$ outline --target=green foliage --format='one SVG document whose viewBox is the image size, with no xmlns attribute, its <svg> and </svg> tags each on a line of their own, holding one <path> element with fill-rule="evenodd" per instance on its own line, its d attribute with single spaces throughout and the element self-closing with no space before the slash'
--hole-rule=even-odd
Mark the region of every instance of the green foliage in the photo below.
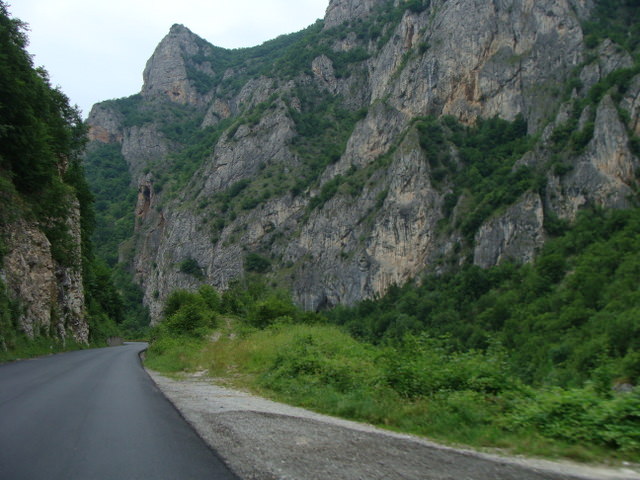
<svg viewBox="0 0 640 480">
<path fill-rule="evenodd" d="M 595 111 L 602 98 L 607 94 L 611 94 L 615 101 L 619 102 L 629 87 L 631 81 L 640 71 L 640 64 L 636 62 L 634 66 L 613 71 L 591 87 L 584 98 L 577 98 L 573 100 L 571 115 L 568 120 L 555 128 L 551 137 L 552 146 L 555 152 L 565 152 L 571 155 L 580 155 L 593 137 L 595 123 Z M 587 122 L 579 129 L 579 120 L 586 108 L 590 108 L 590 114 Z M 634 148 L 631 140 L 629 148 Z M 566 173 L 561 171 L 557 174 Z"/>
<path fill-rule="evenodd" d="M 202 291 L 194 292 L 190 292 L 183 290 L 178 290 L 172 293 L 167 299 L 165 303 L 164 313 L 165 319 L 161 325 L 159 336 L 161 337 L 166 334 L 174 336 L 184 335 L 195 336 L 202 336 L 207 328 L 212 328 L 216 323 L 218 305 L 212 301 L 212 296 L 210 290 L 204 288 Z"/>
<path fill-rule="evenodd" d="M 598 0 L 593 13 L 589 21 L 583 23 L 583 29 L 585 36 L 585 42 L 588 48 L 595 48 L 607 37 L 631 53 L 637 53 L 640 42 L 640 13 L 636 0 Z"/>
<path fill-rule="evenodd" d="M 131 186 L 131 180 L 127 164 L 117 144 L 105 144 L 96 142 L 89 146 L 85 154 L 85 167 L 87 181 L 95 198 L 95 231 L 92 238 L 97 256 L 105 260 L 109 266 L 114 266 L 118 260 L 118 246 L 133 234 L 134 226 L 134 218 L 132 214 L 136 204 L 137 193 Z"/>
<path fill-rule="evenodd" d="M 90 308 L 94 315 L 98 313 L 104 314 L 118 324 L 123 322 L 125 313 L 123 300 L 115 286 L 112 280 L 112 271 L 105 263 L 100 260 L 95 260 L 84 276 L 84 281 L 85 287 L 90 294 L 91 303 Z"/>
<path fill-rule="evenodd" d="M 179 271 L 186 274 L 191 275 L 198 279 L 204 279 L 204 273 L 202 268 L 195 259 L 189 257 L 179 263 Z"/>
<path fill-rule="evenodd" d="M 259 328 L 264 328 L 276 322 L 286 323 L 291 321 L 299 313 L 299 309 L 294 305 L 289 296 L 272 294 L 266 298 L 258 301 L 250 308 L 246 318 L 247 322 L 252 326 Z"/>
<path fill-rule="evenodd" d="M 484 349 L 468 348 L 456 334 L 436 338 L 420 323 L 416 335 L 400 329 L 382 345 L 375 346 L 353 338 L 340 328 L 322 323 L 320 316 L 301 312 L 284 292 L 274 290 L 258 279 L 235 284 L 220 296 L 208 285 L 193 293 L 178 290 L 168 298 L 165 308 L 166 319 L 157 329 L 148 354 L 148 366 L 166 371 L 207 370 L 217 378 L 224 377 L 283 400 L 312 409 L 450 441 L 483 446 L 513 446 L 531 451 L 533 438 L 541 452 L 570 455 L 578 445 L 587 459 L 605 455 L 632 458 L 638 453 L 638 390 L 628 394 L 615 394 L 608 388 L 600 390 L 596 382 L 585 388 L 532 388 L 523 384 L 512 372 L 517 351 L 501 346 L 497 332 Z M 364 323 L 384 305 L 395 307 L 398 311 L 387 310 L 386 316 L 409 325 L 410 313 L 429 307 L 433 311 L 450 298 L 448 308 L 468 302 L 467 322 L 474 323 L 473 314 L 497 326 L 507 310 L 527 308 L 517 301 L 518 293 L 500 291 L 500 302 L 487 301 L 496 292 L 495 285 L 519 285 L 523 280 L 522 267 L 507 266 L 490 272 L 474 268 L 446 280 L 449 286 L 438 297 L 424 298 L 439 288 L 433 278 L 423 291 L 412 287 L 392 288 L 384 299 L 360 303 L 354 323 Z M 624 215 L 609 217 L 599 229 L 586 224 L 597 220 L 586 218 L 559 241 L 563 248 L 586 251 L 593 247 L 583 235 L 590 227 L 598 238 L 610 238 L 630 227 L 631 220 Z M 560 276 L 565 266 L 552 259 L 539 268 L 542 277 L 537 285 L 526 279 L 521 291 L 536 300 L 531 289 L 548 290 L 549 276 Z M 211 324 L 204 319 L 226 314 L 236 316 L 219 323 L 214 343 L 208 341 Z M 607 384 L 611 372 L 618 373 L 614 365 L 603 361 L 597 369 Z M 327 317 L 346 319 L 351 309 L 342 306 Z M 628 332 L 623 335 L 632 343 L 639 335 Z M 625 279 L 637 288 L 632 278 L 633 267 Z M 553 331 L 542 325 L 547 336 L 554 338 Z M 480 304 L 492 310 L 489 315 L 481 311 Z"/>
<path fill-rule="evenodd" d="M 297 194 L 305 190 L 315 182 L 327 166 L 338 161 L 346 148 L 346 144 L 357 122 L 366 116 L 366 110 L 351 111 L 343 106 L 339 97 L 334 97 L 327 93 L 319 91 L 312 87 L 298 87 L 293 93 L 300 102 L 300 110 L 289 108 L 289 114 L 295 123 L 298 136 L 294 138 L 292 148 L 299 156 L 303 164 L 303 169 L 299 172 L 296 184 L 292 187 L 292 192 Z M 310 209 L 321 206 L 326 201 L 316 197 L 311 200 L 313 205 Z M 330 186 L 323 185 L 323 189 L 337 188 L 339 180 L 330 180 Z M 326 191 L 324 198 L 328 199 L 333 195 Z"/>
<path fill-rule="evenodd" d="M 577 444 L 586 443 L 615 449 L 630 455 L 640 455 L 640 390 L 625 394 L 620 394 L 604 397 L 589 389 L 571 390 L 552 389 L 536 392 L 532 397 L 520 399 L 517 408 L 507 421 L 508 425 L 512 428 L 530 429 L 538 431 L 544 436 Z"/>
<path fill-rule="evenodd" d="M 384 378 L 387 384 L 403 397 L 410 398 L 428 397 L 439 393 L 463 390 L 495 395 L 515 388 L 515 383 L 508 370 L 505 352 L 496 348 L 488 353 L 472 350 L 455 353 L 445 339 L 434 339 L 425 335 L 416 336 L 406 335 L 397 348 L 389 349 L 384 359 Z"/>
<path fill-rule="evenodd" d="M 637 341 L 640 325 L 637 315 L 638 287 L 632 279 L 640 273 L 640 245 L 637 233 L 640 229 L 640 210 L 604 212 L 581 212 L 576 223 L 547 244 L 533 265 L 516 266 L 507 264 L 485 270 L 470 266 L 455 273 L 425 277 L 419 286 L 411 284 L 390 288 L 385 297 L 376 302 L 365 301 L 352 308 L 341 307 L 326 313 L 330 321 L 346 327 L 353 335 L 375 343 L 398 342 L 408 333 L 424 332 L 434 337 L 449 335 L 452 346 L 460 352 L 487 348 L 492 341 L 499 341 L 509 351 L 509 371 L 526 383 L 581 387 L 586 381 L 598 382 L 605 391 L 620 377 L 634 383 L 640 381 L 636 353 L 640 348 Z"/>
<path fill-rule="evenodd" d="M 58 266 L 82 271 L 91 340 L 98 341 L 118 330 L 116 323 L 122 321 L 123 315 L 119 295 L 111 282 L 108 268 L 95 260 L 91 238 L 95 227 L 94 198 L 85 178 L 82 156 L 86 141 L 86 127 L 77 108 L 70 105 L 67 97 L 58 89 L 51 86 L 46 71 L 41 68 L 33 68 L 31 56 L 25 50 L 27 42 L 23 23 L 9 17 L 6 5 L 0 1 L 0 121 L 0 205 L 3 211 L 0 215 L 0 230 L 4 230 L 20 217 L 36 223 L 50 241 L 52 257 Z M 9 301 L 2 284 L 0 303 L 7 303 L 0 320 L 4 347 L 23 349 L 24 345 L 10 345 L 15 342 L 28 341 L 15 333 L 18 328 L 15 302 Z M 75 238 L 69 219 L 75 220 L 74 210 L 79 207 L 80 239 Z M 34 347 L 42 340 L 35 338 Z M 4 250 L 4 243 L 0 242 L 0 250 Z"/>
<path fill-rule="evenodd" d="M 0 278 L 0 356 L 10 349 L 14 349 L 17 337 L 15 325 L 17 322 L 18 307 L 17 302 L 13 301 L 9 296 L 4 282 Z"/>
<path fill-rule="evenodd" d="M 248 272 L 262 273 L 266 273 L 271 267 L 271 261 L 267 258 L 255 252 L 250 252 L 245 258 L 245 270 Z"/>
<path fill-rule="evenodd" d="M 448 195 L 444 209 L 445 213 L 451 213 L 462 193 L 466 194 L 469 211 L 461 212 L 457 225 L 470 243 L 475 233 L 482 223 L 500 208 L 512 204 L 526 191 L 538 187 L 539 177 L 527 167 L 513 168 L 516 161 L 533 146 L 533 139 L 527 135 L 527 124 L 520 114 L 512 123 L 496 117 L 489 119 L 478 119 L 474 127 L 465 127 L 452 117 L 435 118 L 429 117 L 418 119 L 415 124 L 419 137 L 421 147 L 425 150 L 431 169 L 431 178 L 437 186 L 450 188 L 454 191 Z M 453 155 L 454 148 L 458 153 L 458 160 Z"/>
<path fill-rule="evenodd" d="M 7 344 L 8 349 L 3 349 L 0 343 L 0 364 L 7 362 L 64 352 L 78 350 L 87 348 L 87 345 L 75 342 L 71 337 L 64 340 L 58 338 L 42 336 L 32 339 L 21 333 L 13 332 L 13 336 L 11 342 Z"/>
</svg>

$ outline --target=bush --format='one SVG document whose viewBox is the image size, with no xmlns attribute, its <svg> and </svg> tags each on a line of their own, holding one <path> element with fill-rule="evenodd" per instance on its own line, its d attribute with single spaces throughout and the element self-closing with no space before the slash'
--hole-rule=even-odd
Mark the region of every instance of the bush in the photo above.
<svg viewBox="0 0 640 480">
<path fill-rule="evenodd" d="M 247 318 L 248 323 L 253 326 L 259 328 L 264 328 L 275 322 L 279 319 L 288 318 L 290 319 L 297 314 L 298 308 L 288 299 L 272 296 L 264 300 L 259 301 L 251 308 Z"/>
<path fill-rule="evenodd" d="M 610 398 L 601 396 L 589 389 L 579 389 L 567 390 L 553 389 L 538 392 L 531 398 L 522 402 L 516 411 L 509 418 L 509 423 L 512 428 L 532 428 L 545 436 L 577 444 L 590 443 L 620 450 L 629 454 L 640 453 L 640 392 L 637 388 L 633 393 L 615 395 Z"/>
<path fill-rule="evenodd" d="M 214 328 L 216 320 L 216 315 L 219 309 L 219 302 L 216 302 L 217 291 L 215 294 L 211 292 L 211 287 L 205 286 L 196 293 L 183 290 L 176 290 L 167 298 L 163 312 L 165 320 L 162 323 L 164 329 L 172 335 L 192 335 L 199 336 L 208 328 Z M 165 331 L 161 330 L 158 334 L 162 335 Z"/>
<path fill-rule="evenodd" d="M 256 253 L 249 253 L 245 259 L 245 267 L 246 271 L 250 272 L 261 273 L 266 273 L 270 269 L 271 265 L 271 261 L 267 258 Z"/>
<path fill-rule="evenodd" d="M 419 336 L 407 336 L 400 347 L 389 349 L 383 358 L 382 363 L 387 384 L 402 396 L 409 398 L 429 397 L 439 393 L 457 391 L 471 391 L 493 395 L 516 388 L 517 384 L 510 377 L 505 360 L 501 352 L 484 353 L 472 350 L 461 353 L 453 352 L 446 342 L 423 335 Z"/>
<path fill-rule="evenodd" d="M 180 272 L 196 277 L 198 279 L 203 279 L 204 277 L 203 269 L 200 266 L 198 262 L 194 259 L 190 257 L 180 262 L 179 267 Z"/>
</svg>

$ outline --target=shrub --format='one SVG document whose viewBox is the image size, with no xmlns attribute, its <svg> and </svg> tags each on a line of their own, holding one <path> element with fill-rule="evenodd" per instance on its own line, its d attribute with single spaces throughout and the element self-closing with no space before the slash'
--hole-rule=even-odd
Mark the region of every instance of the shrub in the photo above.
<svg viewBox="0 0 640 480">
<path fill-rule="evenodd" d="M 196 277 L 198 279 L 203 279 L 204 275 L 203 270 L 195 259 L 190 257 L 180 262 L 179 267 L 180 272 Z"/>
<path fill-rule="evenodd" d="M 249 253 L 245 259 L 245 267 L 246 271 L 250 272 L 261 273 L 266 273 L 270 269 L 271 265 L 271 261 L 267 258 L 263 256 L 256 253 Z"/>
<path fill-rule="evenodd" d="M 615 448 L 627 453 L 640 453 L 640 391 L 637 389 L 627 394 L 619 394 L 609 398 L 601 396 L 589 389 L 578 389 L 568 390 L 553 389 L 538 392 L 531 398 L 521 402 L 518 409 L 508 419 L 512 428 L 533 428 L 545 436 L 574 443 L 590 443 Z"/>
</svg>

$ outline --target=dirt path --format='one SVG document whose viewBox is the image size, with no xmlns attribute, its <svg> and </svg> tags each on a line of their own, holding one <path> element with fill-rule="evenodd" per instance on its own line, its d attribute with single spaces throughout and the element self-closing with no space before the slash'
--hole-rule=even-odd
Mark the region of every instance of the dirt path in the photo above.
<svg viewBox="0 0 640 480">
<path fill-rule="evenodd" d="M 318 414 L 310 411 L 274 402 L 242 392 L 221 387 L 197 377 L 174 380 L 149 370 L 151 376 L 159 387 L 197 431 L 223 458 L 240 477 L 246 480 L 429 480 L 508 480 L 619 479 L 640 480 L 640 472 L 630 469 L 611 469 L 588 467 L 574 464 L 500 457 L 441 446 L 413 436 L 393 433 L 367 425 Z"/>
</svg>

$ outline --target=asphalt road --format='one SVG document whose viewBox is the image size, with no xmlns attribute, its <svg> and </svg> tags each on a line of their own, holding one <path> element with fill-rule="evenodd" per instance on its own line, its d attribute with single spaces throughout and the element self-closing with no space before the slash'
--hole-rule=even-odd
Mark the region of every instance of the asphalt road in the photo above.
<svg viewBox="0 0 640 480">
<path fill-rule="evenodd" d="M 143 342 L 118 347 L 74 352 L 0 365 L 0 479 L 94 480 L 105 479 L 237 479 L 191 428 L 158 389 L 141 366 L 138 355 L 146 346 Z"/>
</svg>

